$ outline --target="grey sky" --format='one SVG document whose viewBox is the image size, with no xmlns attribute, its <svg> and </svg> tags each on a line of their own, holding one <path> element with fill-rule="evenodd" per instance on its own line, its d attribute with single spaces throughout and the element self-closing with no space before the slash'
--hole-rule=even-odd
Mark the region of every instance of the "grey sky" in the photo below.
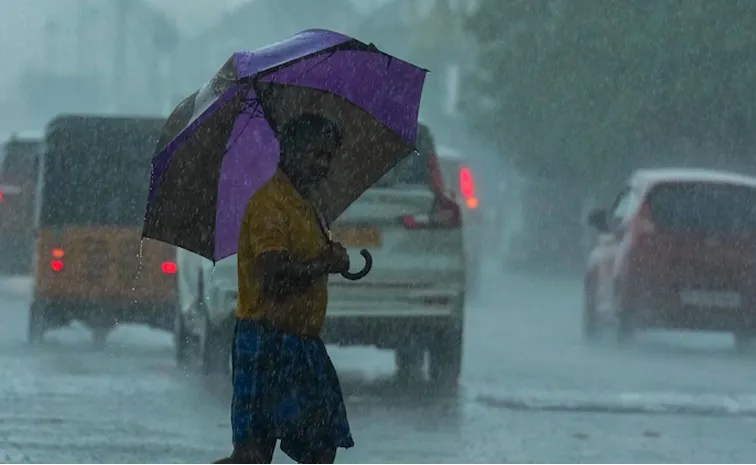
<svg viewBox="0 0 756 465">
<path fill-rule="evenodd" d="M 6 100 L 9 84 L 14 81 L 21 72 L 42 53 L 44 40 L 42 34 L 46 22 L 49 18 L 65 14 L 68 1 L 60 0 L 0 0 L 0 67 L 4 70 L 0 75 L 0 102 Z M 191 34 L 193 29 L 200 30 L 213 23 L 226 11 L 240 4 L 255 0 L 146 0 L 150 3 L 173 18 L 184 33 Z M 352 0 L 359 9 L 366 12 L 386 2 L 388 0 Z M 109 0 L 78 0 L 84 2 L 96 2 Z"/>
</svg>

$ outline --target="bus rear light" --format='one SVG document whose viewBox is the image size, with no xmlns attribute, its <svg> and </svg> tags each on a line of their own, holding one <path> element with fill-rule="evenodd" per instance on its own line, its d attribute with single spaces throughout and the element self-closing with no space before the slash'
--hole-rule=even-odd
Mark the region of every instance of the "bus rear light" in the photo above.
<svg viewBox="0 0 756 465">
<path fill-rule="evenodd" d="M 50 263 L 51 268 L 54 272 L 58 272 L 62 271 L 64 267 L 64 263 L 62 260 L 56 259 L 57 260 L 52 260 Z"/>
<path fill-rule="evenodd" d="M 65 253 L 63 249 L 59 248 L 53 248 L 51 252 L 52 257 L 56 259 L 61 259 L 64 257 Z"/>
<path fill-rule="evenodd" d="M 166 274 L 175 274 L 177 271 L 177 264 L 171 261 L 167 261 L 162 263 L 161 268 L 162 272 Z"/>
</svg>

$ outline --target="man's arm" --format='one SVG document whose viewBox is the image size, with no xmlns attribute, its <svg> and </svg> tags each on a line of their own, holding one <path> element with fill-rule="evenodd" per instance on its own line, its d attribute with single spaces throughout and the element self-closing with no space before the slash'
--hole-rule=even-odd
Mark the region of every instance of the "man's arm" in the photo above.
<svg viewBox="0 0 756 465">
<path fill-rule="evenodd" d="M 257 276 L 262 276 L 262 289 L 265 294 L 276 297 L 284 297 L 303 292 L 317 279 L 327 274 L 329 269 L 324 258 L 320 257 L 306 261 L 294 261 L 287 251 L 271 251 L 259 255 L 255 262 Z"/>
<path fill-rule="evenodd" d="M 333 267 L 329 265 L 328 253 L 314 259 L 305 261 L 298 261 L 291 258 L 290 251 L 288 221 L 285 215 L 275 203 L 266 201 L 262 199 L 252 199 L 245 214 L 249 215 L 245 224 L 249 231 L 250 243 L 255 259 L 253 265 L 255 269 L 255 276 L 261 277 L 262 292 L 272 297 L 284 297 L 303 292 L 317 279 L 329 273 Z"/>
</svg>

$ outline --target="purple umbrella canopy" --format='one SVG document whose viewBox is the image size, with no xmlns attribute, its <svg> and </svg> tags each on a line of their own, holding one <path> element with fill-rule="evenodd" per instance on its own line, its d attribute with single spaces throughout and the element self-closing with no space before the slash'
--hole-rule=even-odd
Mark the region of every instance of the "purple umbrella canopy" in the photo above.
<svg viewBox="0 0 756 465">
<path fill-rule="evenodd" d="M 348 36 L 325 30 L 308 30 L 259 50 L 234 53 L 209 82 L 178 105 L 166 122 L 153 159 L 143 236 L 172 244 L 216 261 L 236 253 L 242 217 L 249 198 L 273 176 L 279 163 L 278 130 L 290 119 L 305 113 L 318 113 L 334 121 L 343 133 L 343 144 L 334 156 L 329 174 L 313 199 L 328 223 L 336 219 L 343 211 L 398 162 L 414 150 L 420 101 L 427 71 L 391 56 Z"/>
</svg>

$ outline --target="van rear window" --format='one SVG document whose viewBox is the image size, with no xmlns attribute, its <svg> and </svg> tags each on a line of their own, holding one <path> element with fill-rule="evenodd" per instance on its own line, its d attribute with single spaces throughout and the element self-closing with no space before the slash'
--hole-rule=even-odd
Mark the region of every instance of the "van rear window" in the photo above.
<svg viewBox="0 0 756 465">
<path fill-rule="evenodd" d="M 136 227 L 142 224 L 150 176 L 150 162 L 163 120 L 145 119 L 131 119 L 113 120 L 93 117 L 74 120 L 64 123 L 47 137 L 43 179 L 43 188 L 40 223 L 45 227 L 70 225 Z"/>
<path fill-rule="evenodd" d="M 426 185 L 429 183 L 429 175 L 428 171 L 429 159 L 432 153 L 435 153 L 435 144 L 428 128 L 423 125 L 419 125 L 418 129 L 417 146 L 417 151 L 410 154 L 401 161 L 380 180 L 376 183 L 376 187 L 392 187 Z"/>
<path fill-rule="evenodd" d="M 739 234 L 756 232 L 756 189 L 750 187 L 719 183 L 708 183 L 687 182 L 662 184 L 652 189 L 648 197 L 648 204 L 654 223 L 661 229 L 674 231 L 707 234 Z"/>
</svg>

